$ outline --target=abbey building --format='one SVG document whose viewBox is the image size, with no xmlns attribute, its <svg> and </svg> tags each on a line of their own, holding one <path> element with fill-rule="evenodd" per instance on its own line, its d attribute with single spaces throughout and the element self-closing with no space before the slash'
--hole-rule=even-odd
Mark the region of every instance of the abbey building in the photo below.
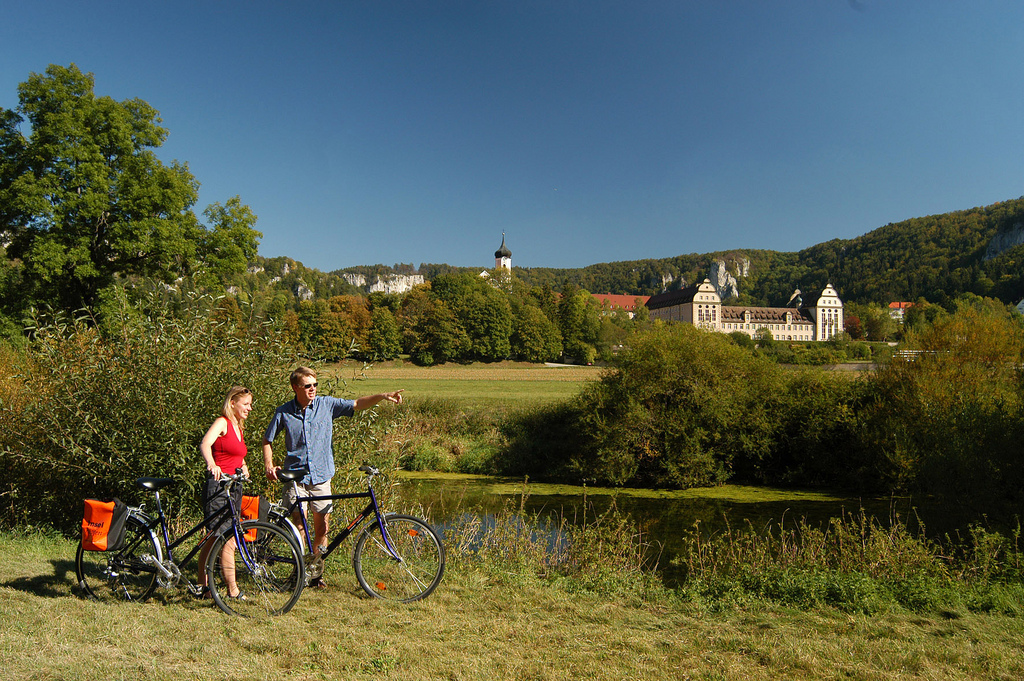
<svg viewBox="0 0 1024 681">
<path fill-rule="evenodd" d="M 843 303 L 831 283 L 821 290 L 805 294 L 797 291 L 787 307 L 722 306 L 719 294 L 708 278 L 701 283 L 684 289 L 652 296 L 646 303 L 651 318 L 688 323 L 707 330 L 725 333 L 741 332 L 753 337 L 759 329 L 767 329 L 775 340 L 802 341 L 818 341 L 829 340 L 843 331 Z"/>
</svg>

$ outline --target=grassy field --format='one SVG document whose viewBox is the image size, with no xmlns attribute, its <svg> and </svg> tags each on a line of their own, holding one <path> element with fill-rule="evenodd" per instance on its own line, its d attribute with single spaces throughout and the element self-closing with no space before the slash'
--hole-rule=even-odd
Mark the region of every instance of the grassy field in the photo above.
<svg viewBox="0 0 1024 681">
<path fill-rule="evenodd" d="M 476 363 L 467 365 L 449 364 L 430 367 L 419 367 L 410 363 L 389 362 L 364 368 L 361 363 L 347 363 L 332 365 L 323 372 L 325 376 L 342 381 L 353 394 L 369 394 L 403 388 L 407 398 L 414 401 L 429 398 L 449 400 L 468 407 L 480 406 L 533 405 L 565 399 L 577 393 L 584 383 L 598 379 L 604 369 L 591 366 L 552 366 L 515 362 L 504 362 L 489 364 Z"/>
<path fill-rule="evenodd" d="M 345 559 L 328 565 L 332 587 L 324 592 L 306 591 L 292 613 L 262 623 L 225 616 L 214 607 L 179 595 L 161 596 L 147 604 L 98 605 L 74 594 L 74 543 L 58 537 L 3 537 L 0 545 L 0 679 L 68 680 L 119 679 L 422 679 L 694 679 L 751 681 L 765 679 L 1014 679 L 1024 678 L 1024 618 L 972 614 L 931 616 L 896 612 L 872 616 L 754 604 L 723 607 L 669 598 L 646 602 L 574 592 L 514 573 L 462 564 L 449 571 L 438 591 L 423 603 L 395 607 L 362 596 Z"/>
</svg>

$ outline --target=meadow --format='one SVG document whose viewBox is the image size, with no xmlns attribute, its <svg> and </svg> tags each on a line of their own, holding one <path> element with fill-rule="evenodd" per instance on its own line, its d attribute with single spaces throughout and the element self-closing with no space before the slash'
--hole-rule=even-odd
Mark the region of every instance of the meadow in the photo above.
<svg viewBox="0 0 1024 681">
<path fill-rule="evenodd" d="M 582 526 L 562 526 L 563 544 L 551 546 L 545 534 L 536 532 L 538 519 L 514 504 L 484 520 L 470 513 L 444 534 L 449 560 L 442 586 L 425 602 L 398 607 L 364 597 L 344 557 L 328 565 L 329 590 L 305 592 L 292 613 L 264 622 L 241 621 L 178 592 L 161 592 L 151 603 L 104 606 L 81 599 L 74 584 L 75 539 L 48 529 L 14 527 L 0 538 L 0 679 L 351 679 L 374 678 L 431 679 L 1024 679 L 1024 555 L 1019 528 L 1007 537 L 980 532 L 961 554 L 905 531 L 852 522 L 824 529 L 765 536 L 737 533 L 686 534 L 687 553 L 679 559 L 689 578 L 680 588 L 668 589 L 645 567 L 646 536 L 631 518 L 611 511 Z M 408 405 L 379 410 L 380 444 L 405 461 L 465 467 L 483 461 L 498 439 L 494 419 L 525 402 L 559 401 L 602 375 L 598 367 L 521 367 L 506 363 L 422 368 L 404 364 L 328 366 L 320 377 L 334 393 L 362 394 L 407 386 Z M 361 431 L 355 422 L 343 434 Z"/>
<path fill-rule="evenodd" d="M 306 590 L 290 614 L 263 621 L 240 620 L 179 592 L 161 592 L 147 604 L 98 604 L 79 597 L 74 586 L 74 541 L 49 533 L 7 533 L 0 540 L 0 679 L 90 681 L 94 679 L 380 679 L 704 679 L 708 680 L 837 679 L 1018 679 L 1024 676 L 1024 616 L 960 609 L 916 612 L 893 605 L 870 613 L 825 605 L 810 607 L 758 598 L 663 590 L 620 562 L 616 581 L 600 568 L 615 560 L 607 551 L 576 570 L 544 570 L 530 542 L 514 532 L 515 525 L 499 522 L 486 546 L 468 553 L 461 534 L 448 537 L 449 566 L 440 588 L 425 601 L 410 605 L 387 604 L 362 595 L 347 560 L 334 560 L 328 566 L 329 590 Z M 594 558 L 593 542 L 585 550 Z"/>
<path fill-rule="evenodd" d="M 462 364 L 451 363 L 422 368 L 407 362 L 390 362 L 366 366 L 360 362 L 348 361 L 327 366 L 322 373 L 341 382 L 346 390 L 359 395 L 404 388 L 406 398 L 413 401 L 428 399 L 448 401 L 465 408 L 492 408 L 538 405 L 565 399 L 575 395 L 583 384 L 599 379 L 605 369 L 593 366 L 548 365 L 519 362 L 480 363 Z"/>
</svg>

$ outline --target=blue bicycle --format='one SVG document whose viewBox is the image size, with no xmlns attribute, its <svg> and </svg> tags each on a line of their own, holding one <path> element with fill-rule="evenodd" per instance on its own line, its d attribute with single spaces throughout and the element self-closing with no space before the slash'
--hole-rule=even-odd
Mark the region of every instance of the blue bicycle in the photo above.
<svg viewBox="0 0 1024 681">
<path fill-rule="evenodd" d="M 372 597 L 406 603 L 426 598 L 436 589 L 442 578 L 445 565 L 445 550 L 439 533 L 423 519 L 408 515 L 384 513 L 380 507 L 371 482 L 380 470 L 366 464 L 358 469 L 367 475 L 367 492 L 362 492 L 316 496 L 302 496 L 296 493 L 296 500 L 287 507 L 272 505 L 267 520 L 286 530 L 300 546 L 313 547 L 306 513 L 301 510 L 302 505 L 313 501 L 364 498 L 370 499 L 365 508 L 350 520 L 328 545 L 325 551 L 305 554 L 305 574 L 308 584 L 320 578 L 324 570 L 324 560 L 367 519 L 373 519 L 356 538 L 352 559 L 356 577 L 362 589 Z M 307 474 L 305 470 L 279 469 L 277 475 L 284 483 L 293 485 Z M 293 517 L 298 519 L 301 532 L 292 521 Z"/>
<path fill-rule="evenodd" d="M 128 508 L 124 539 L 119 548 L 107 551 L 87 551 L 80 542 L 76 557 L 76 573 L 79 587 L 88 598 L 103 601 L 147 601 L 158 587 L 173 589 L 183 583 L 194 596 L 205 597 L 207 592 L 191 581 L 182 570 L 200 550 L 205 542 L 201 541 L 181 560 L 174 558 L 173 551 L 198 533 L 229 518 L 230 522 L 209 540 L 214 543 L 205 564 L 210 598 L 226 613 L 249 617 L 283 614 L 293 607 L 306 583 L 303 556 L 291 533 L 269 522 L 243 521 L 231 495 L 232 488 L 245 480 L 239 472 L 235 475 L 222 474 L 221 483 L 230 503 L 172 541 L 160 499 L 160 491 L 174 483 L 171 478 L 138 478 L 137 486 L 155 495 L 156 517 L 149 515 L 143 505 Z"/>
</svg>

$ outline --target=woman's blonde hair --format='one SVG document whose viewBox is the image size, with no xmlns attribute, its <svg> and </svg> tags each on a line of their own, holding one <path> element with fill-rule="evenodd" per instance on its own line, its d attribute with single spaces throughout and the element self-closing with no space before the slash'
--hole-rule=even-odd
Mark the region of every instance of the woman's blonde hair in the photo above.
<svg viewBox="0 0 1024 681">
<path fill-rule="evenodd" d="M 231 405 L 245 395 L 250 395 L 251 391 L 247 388 L 242 386 L 233 386 L 228 392 L 222 410 L 222 415 L 230 422 L 234 423 L 238 428 L 240 432 L 244 432 L 244 418 L 240 422 L 236 418 Z"/>
</svg>

